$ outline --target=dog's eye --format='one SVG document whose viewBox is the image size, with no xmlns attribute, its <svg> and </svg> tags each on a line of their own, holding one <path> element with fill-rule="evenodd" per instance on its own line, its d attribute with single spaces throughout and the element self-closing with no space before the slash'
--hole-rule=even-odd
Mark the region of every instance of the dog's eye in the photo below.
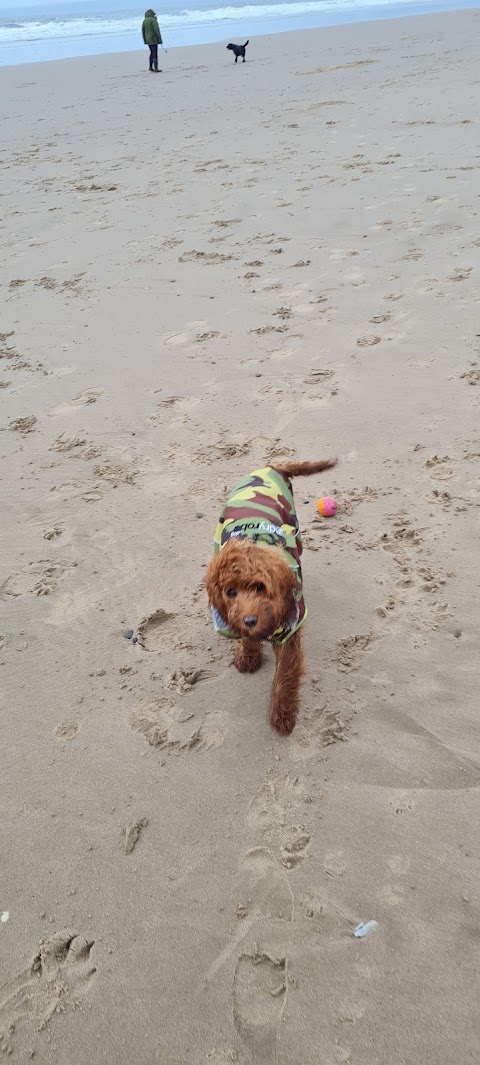
<svg viewBox="0 0 480 1065">
<path fill-rule="evenodd" d="M 232 598 L 236 597 L 237 591 L 236 593 L 236 589 L 232 588 L 229 588 L 227 592 L 228 597 Z"/>
<path fill-rule="evenodd" d="M 260 593 L 265 591 L 265 587 L 264 583 L 260 582 L 257 582 L 255 586 L 255 590 Z"/>
</svg>

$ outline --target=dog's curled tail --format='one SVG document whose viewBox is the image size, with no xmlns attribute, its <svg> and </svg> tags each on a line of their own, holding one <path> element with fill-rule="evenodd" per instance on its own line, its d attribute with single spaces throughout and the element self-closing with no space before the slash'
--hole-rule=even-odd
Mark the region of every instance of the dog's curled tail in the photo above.
<svg viewBox="0 0 480 1065">
<path fill-rule="evenodd" d="M 295 462 L 272 466 L 277 472 L 288 479 L 300 476 L 309 476 L 326 470 L 335 467 L 337 463 L 337 459 L 329 459 L 316 462 Z"/>
<path fill-rule="evenodd" d="M 249 41 L 248 39 L 245 43 L 246 44 L 242 47 L 246 48 L 249 43 Z"/>
</svg>

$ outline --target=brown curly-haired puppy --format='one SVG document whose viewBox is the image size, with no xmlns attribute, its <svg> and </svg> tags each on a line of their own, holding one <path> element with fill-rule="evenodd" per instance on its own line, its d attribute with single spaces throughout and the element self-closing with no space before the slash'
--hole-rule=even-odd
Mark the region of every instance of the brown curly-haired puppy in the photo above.
<svg viewBox="0 0 480 1065">
<path fill-rule="evenodd" d="M 231 492 L 217 526 L 214 542 L 214 557 L 207 570 L 206 585 L 214 627 L 220 634 L 238 640 L 234 663 L 240 672 L 255 672 L 262 664 L 262 641 L 271 642 L 275 647 L 276 669 L 271 694 L 269 720 L 272 727 L 282 735 L 290 735 L 295 725 L 298 713 L 300 684 L 304 671 L 300 628 L 307 614 L 303 594 L 300 560 L 302 544 L 291 484 L 292 477 L 319 473 L 334 466 L 337 460 L 325 460 L 319 462 L 289 463 L 257 470 L 245 477 Z"/>
</svg>

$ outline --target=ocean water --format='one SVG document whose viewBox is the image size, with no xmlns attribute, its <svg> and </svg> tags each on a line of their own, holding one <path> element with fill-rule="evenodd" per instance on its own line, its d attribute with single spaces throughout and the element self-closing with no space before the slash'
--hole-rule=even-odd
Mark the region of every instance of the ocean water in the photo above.
<svg viewBox="0 0 480 1065">
<path fill-rule="evenodd" d="M 166 48 L 232 39 L 243 40 L 254 35 L 375 19 L 478 6 L 478 0 L 393 0 L 287 0 L 281 2 L 230 0 L 226 4 L 220 0 L 162 0 L 162 5 L 156 8 Z M 112 52 L 132 51 L 143 47 L 140 34 L 143 12 L 140 7 L 112 0 L 33 0 L 25 4 L 19 0 L 0 0 L 0 66 Z"/>
</svg>

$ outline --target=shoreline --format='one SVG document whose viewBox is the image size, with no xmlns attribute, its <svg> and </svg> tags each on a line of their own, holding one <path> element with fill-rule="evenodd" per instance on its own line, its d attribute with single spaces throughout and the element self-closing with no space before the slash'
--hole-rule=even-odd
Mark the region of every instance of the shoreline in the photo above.
<svg viewBox="0 0 480 1065">
<path fill-rule="evenodd" d="M 165 34 L 168 50 L 208 45 L 247 35 L 253 40 L 266 36 L 384 21 L 388 21 L 442 14 L 468 12 L 477 8 L 478 0 L 461 0 L 458 4 L 446 2 L 423 3 L 412 0 L 407 3 L 378 4 L 356 9 L 337 9 L 336 13 L 330 12 L 317 12 L 313 15 L 295 16 L 285 18 L 227 21 L 172 29 Z M 130 36 L 126 37 L 107 35 L 98 38 L 78 37 L 26 42 L 20 41 L 7 45 L 0 42 L 0 69 L 70 59 L 91 58 L 95 56 L 128 54 L 144 51 L 140 43 L 136 49 Z M 36 49 L 43 54 L 31 59 L 27 57 Z"/>
</svg>

